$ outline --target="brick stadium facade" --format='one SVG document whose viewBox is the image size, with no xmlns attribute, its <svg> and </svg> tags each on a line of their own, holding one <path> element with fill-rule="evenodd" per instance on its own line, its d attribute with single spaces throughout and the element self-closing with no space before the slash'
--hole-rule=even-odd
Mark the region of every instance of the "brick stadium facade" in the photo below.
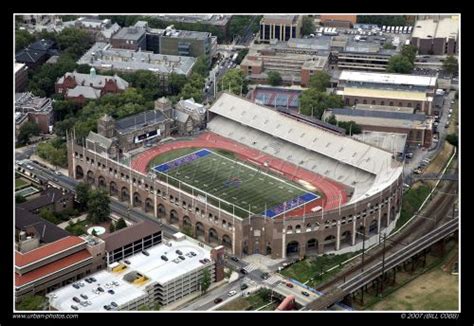
<svg viewBox="0 0 474 326">
<path fill-rule="evenodd" d="M 132 170 L 127 166 L 101 156 L 77 144 L 71 138 L 68 142 L 68 157 L 69 175 L 78 180 L 82 179 L 95 186 L 107 190 L 110 195 L 123 202 L 127 202 L 165 223 L 177 226 L 181 229 L 191 228 L 194 237 L 213 245 L 222 244 L 227 251 L 238 256 L 256 253 L 268 255 L 275 259 L 286 257 L 287 253 L 296 253 L 301 257 L 308 254 L 319 254 L 333 252 L 341 253 L 360 249 L 365 233 L 366 239 L 377 239 L 382 229 L 393 228 L 400 212 L 403 180 L 401 174 L 395 181 L 378 192 L 359 201 L 325 211 L 308 213 L 304 216 L 294 216 L 285 218 L 281 216 L 271 219 L 255 216 L 246 219 L 242 219 L 211 205 L 207 204 L 176 188 L 140 172 Z"/>
</svg>

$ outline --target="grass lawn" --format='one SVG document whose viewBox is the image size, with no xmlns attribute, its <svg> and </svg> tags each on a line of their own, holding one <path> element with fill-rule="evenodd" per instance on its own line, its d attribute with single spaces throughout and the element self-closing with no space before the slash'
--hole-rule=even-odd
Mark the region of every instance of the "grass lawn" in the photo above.
<svg viewBox="0 0 474 326">
<path fill-rule="evenodd" d="M 396 227 L 394 231 L 401 227 L 405 222 L 409 220 L 418 209 L 422 203 L 431 191 L 430 187 L 426 185 L 419 185 L 421 186 L 413 187 L 403 194 L 402 207 L 400 217 L 397 222 Z"/>
<path fill-rule="evenodd" d="M 260 290 L 247 297 L 240 297 L 219 308 L 218 310 L 229 311 L 238 311 L 251 310 L 255 310 L 269 303 L 270 303 L 270 297 L 267 299 L 262 298 L 261 294 L 262 290 Z M 261 310 L 274 310 L 279 304 L 275 303 Z"/>
<path fill-rule="evenodd" d="M 341 269 L 341 267 L 335 269 L 330 272 L 323 274 L 322 278 L 318 277 L 322 269 L 324 271 L 338 265 L 358 253 L 359 252 L 354 253 L 348 253 L 340 255 L 326 255 L 315 257 L 309 257 L 293 264 L 279 273 L 283 275 L 295 279 L 300 282 L 304 283 L 309 280 L 311 280 L 306 284 L 311 287 L 315 287 L 331 277 Z"/>
<path fill-rule="evenodd" d="M 181 183 L 181 189 L 189 193 L 193 192 L 192 188 L 186 185 L 191 185 L 230 203 L 231 204 L 220 203 L 221 208 L 231 213 L 233 212 L 233 205 L 235 205 L 235 214 L 242 217 L 246 217 L 250 214 L 263 214 L 267 208 L 266 215 L 271 217 L 277 215 L 287 209 L 298 207 L 309 201 L 320 197 L 310 193 L 295 183 L 285 180 L 256 168 L 212 151 L 200 151 L 196 154 L 186 156 L 186 160 L 167 162 L 158 176 L 161 180 L 166 181 L 175 186 L 179 186 L 179 180 Z M 219 207 L 218 199 L 207 197 L 208 202 Z M 194 190 L 194 194 L 202 195 L 205 201 L 205 193 Z M 172 152 L 174 157 L 181 156 L 177 153 Z M 180 155 L 186 155 L 185 150 Z"/>
<path fill-rule="evenodd" d="M 77 236 L 79 236 L 86 233 L 87 232 L 86 227 L 89 223 L 87 219 L 82 221 L 81 221 L 72 225 L 68 225 L 65 230 Z"/>
<path fill-rule="evenodd" d="M 458 298 L 459 290 L 458 286 L 459 276 L 451 274 L 443 270 L 443 264 L 451 261 L 458 252 L 454 249 L 448 253 L 440 263 L 436 263 L 432 268 L 407 283 L 400 288 L 394 291 L 382 299 L 376 300 L 376 303 L 366 308 L 369 310 L 457 310 L 459 305 Z M 401 283 L 401 280 L 396 281 Z"/>
<path fill-rule="evenodd" d="M 26 187 L 26 186 L 30 184 L 29 183 L 20 178 L 16 178 L 15 181 L 15 190 L 16 190 Z"/>
</svg>

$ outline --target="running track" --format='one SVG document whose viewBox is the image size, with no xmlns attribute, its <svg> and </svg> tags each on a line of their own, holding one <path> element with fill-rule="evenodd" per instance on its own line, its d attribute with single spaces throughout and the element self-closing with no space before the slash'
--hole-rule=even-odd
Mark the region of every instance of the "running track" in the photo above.
<svg viewBox="0 0 474 326">
<path fill-rule="evenodd" d="M 177 141 L 163 144 L 142 153 L 133 159 L 131 165 L 133 169 L 145 174 L 148 172 L 147 167 L 153 158 L 166 152 L 178 149 L 191 147 L 202 148 L 215 148 L 227 150 L 238 154 L 241 159 L 249 161 L 255 164 L 262 165 L 267 162 L 269 167 L 272 171 L 283 175 L 287 178 L 295 181 L 304 180 L 314 186 L 318 192 L 323 194 L 322 198 L 308 204 L 303 208 L 298 208 L 286 214 L 289 216 L 301 216 L 304 210 L 310 213 L 310 209 L 319 206 L 323 206 L 325 211 L 339 207 L 339 203 L 344 204 L 347 200 L 347 195 L 344 190 L 344 186 L 336 182 L 282 160 L 248 147 L 239 143 L 210 132 L 205 132 L 193 140 Z"/>
</svg>

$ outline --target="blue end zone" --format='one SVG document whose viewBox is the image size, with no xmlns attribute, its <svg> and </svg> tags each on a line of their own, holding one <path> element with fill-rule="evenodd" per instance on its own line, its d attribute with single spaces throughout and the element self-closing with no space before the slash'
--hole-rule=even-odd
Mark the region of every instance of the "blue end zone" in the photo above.
<svg viewBox="0 0 474 326">
<path fill-rule="evenodd" d="M 202 149 L 202 150 L 190 154 L 168 162 L 162 164 L 154 167 L 153 169 L 154 171 L 163 173 L 167 172 L 173 169 L 189 163 L 202 157 L 212 154 L 212 152 L 206 149 Z"/>
<path fill-rule="evenodd" d="M 302 205 L 306 203 L 317 199 L 320 198 L 318 195 L 311 193 L 306 193 L 304 194 L 299 196 L 291 200 L 282 203 L 276 206 L 266 210 L 263 214 L 264 216 L 272 218 L 275 216 L 292 209 Z"/>
</svg>

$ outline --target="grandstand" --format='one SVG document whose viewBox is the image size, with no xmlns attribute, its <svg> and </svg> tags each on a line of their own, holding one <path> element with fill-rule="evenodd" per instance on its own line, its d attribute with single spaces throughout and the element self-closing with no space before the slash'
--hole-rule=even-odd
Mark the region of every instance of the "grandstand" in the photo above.
<svg viewBox="0 0 474 326">
<path fill-rule="evenodd" d="M 271 107 L 282 108 L 295 109 L 299 109 L 299 96 L 302 90 L 296 89 L 283 88 L 275 87 L 268 87 L 258 86 L 251 92 L 250 96 L 251 100 L 259 104 Z"/>
<path fill-rule="evenodd" d="M 401 165 L 392 160 L 392 154 L 386 151 L 340 135 L 314 127 L 302 122 L 246 100 L 223 92 L 210 109 L 216 116 L 209 122 L 208 127 L 210 131 L 289 162 L 327 178 L 340 182 L 351 189 L 352 195 L 350 203 L 378 192 L 386 184 L 393 182 L 398 176 Z"/>
</svg>

